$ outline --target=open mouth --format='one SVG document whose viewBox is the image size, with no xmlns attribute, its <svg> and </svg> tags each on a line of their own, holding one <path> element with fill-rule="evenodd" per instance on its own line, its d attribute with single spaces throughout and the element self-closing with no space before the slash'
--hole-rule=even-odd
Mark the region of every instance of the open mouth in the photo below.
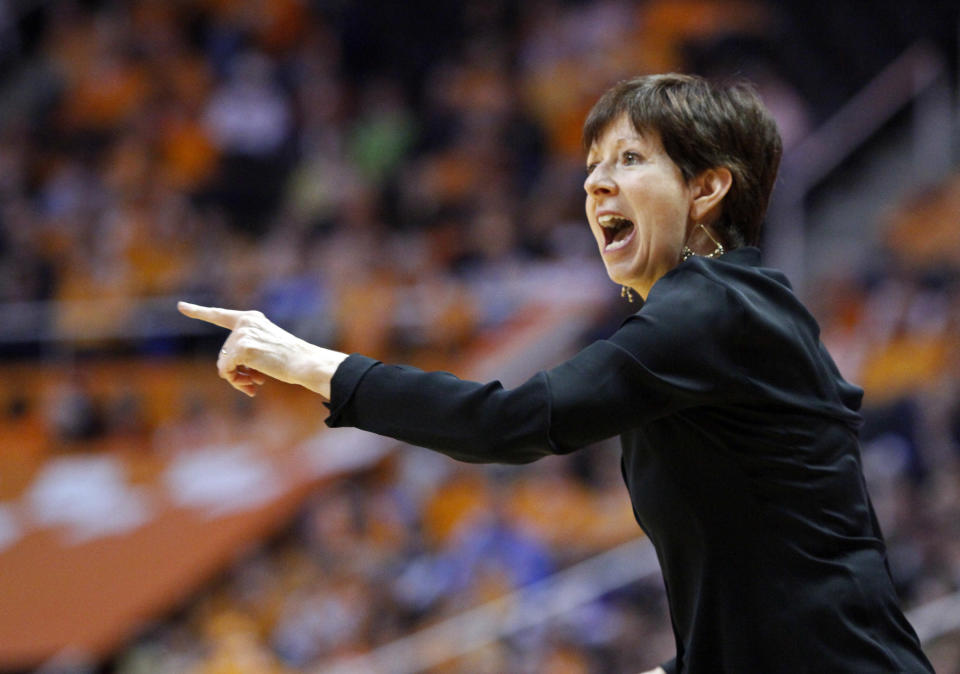
<svg viewBox="0 0 960 674">
<path fill-rule="evenodd" d="M 611 252 L 624 247 L 632 237 L 634 230 L 634 223 L 628 219 L 622 216 L 611 214 L 605 214 L 598 217 L 598 222 L 605 238 L 603 252 Z"/>
</svg>

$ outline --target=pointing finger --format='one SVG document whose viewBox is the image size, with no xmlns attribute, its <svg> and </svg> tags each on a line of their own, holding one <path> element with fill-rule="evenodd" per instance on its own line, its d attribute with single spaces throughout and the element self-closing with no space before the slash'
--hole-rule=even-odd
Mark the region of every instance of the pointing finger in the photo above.
<svg viewBox="0 0 960 674">
<path fill-rule="evenodd" d="M 236 310 L 202 306 L 180 301 L 177 306 L 179 311 L 186 316 L 192 318 L 208 322 L 227 329 L 232 330 L 236 327 L 239 318 L 243 312 Z"/>
</svg>

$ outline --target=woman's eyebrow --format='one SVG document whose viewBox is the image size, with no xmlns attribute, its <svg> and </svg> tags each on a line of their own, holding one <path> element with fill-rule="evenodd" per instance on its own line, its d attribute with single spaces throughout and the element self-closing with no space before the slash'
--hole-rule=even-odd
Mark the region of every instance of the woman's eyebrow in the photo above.
<svg viewBox="0 0 960 674">
<path fill-rule="evenodd" d="M 613 143 L 613 147 L 618 149 L 625 145 L 638 142 L 644 142 L 644 138 L 640 134 L 632 136 L 626 136 L 618 137 Z"/>
</svg>

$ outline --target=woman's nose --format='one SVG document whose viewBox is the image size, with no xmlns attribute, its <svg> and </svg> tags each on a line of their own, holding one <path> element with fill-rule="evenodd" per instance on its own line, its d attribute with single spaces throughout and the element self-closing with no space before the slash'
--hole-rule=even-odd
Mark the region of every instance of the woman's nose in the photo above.
<svg viewBox="0 0 960 674">
<path fill-rule="evenodd" d="M 584 189 L 588 195 L 599 195 L 603 194 L 607 195 L 615 193 L 617 189 L 616 183 L 602 164 L 595 167 L 587 176 L 584 183 Z"/>
</svg>

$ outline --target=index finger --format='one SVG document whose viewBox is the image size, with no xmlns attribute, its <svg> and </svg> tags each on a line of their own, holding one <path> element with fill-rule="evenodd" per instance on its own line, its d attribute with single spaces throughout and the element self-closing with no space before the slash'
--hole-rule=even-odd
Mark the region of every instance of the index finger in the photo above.
<svg viewBox="0 0 960 674">
<path fill-rule="evenodd" d="M 177 304 L 178 310 L 183 314 L 188 317 L 208 322 L 230 330 L 234 329 L 240 316 L 243 312 L 236 310 L 202 306 L 182 301 Z"/>
</svg>

